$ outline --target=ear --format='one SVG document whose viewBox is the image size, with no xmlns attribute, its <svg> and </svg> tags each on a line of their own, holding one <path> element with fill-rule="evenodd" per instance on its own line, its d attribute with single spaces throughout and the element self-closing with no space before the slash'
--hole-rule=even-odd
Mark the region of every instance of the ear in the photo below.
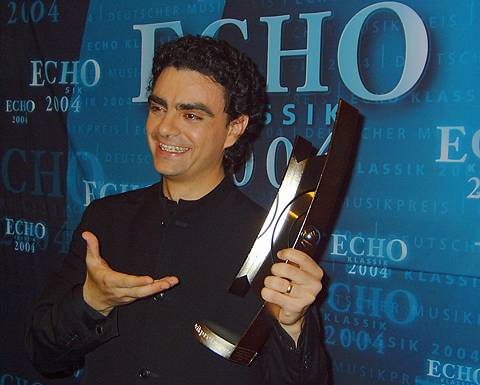
<svg viewBox="0 0 480 385">
<path fill-rule="evenodd" d="M 248 124 L 249 120 L 248 115 L 241 115 L 241 116 L 230 122 L 227 127 L 228 131 L 224 146 L 226 148 L 233 146 L 236 142 L 241 136 L 244 132 Z"/>
</svg>

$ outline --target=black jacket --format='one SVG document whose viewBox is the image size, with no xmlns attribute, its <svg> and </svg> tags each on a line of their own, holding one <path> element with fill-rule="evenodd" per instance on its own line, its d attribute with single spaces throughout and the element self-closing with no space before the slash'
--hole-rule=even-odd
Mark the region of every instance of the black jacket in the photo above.
<svg viewBox="0 0 480 385">
<path fill-rule="evenodd" d="M 265 216 L 265 211 L 247 198 L 226 179 L 219 186 L 198 201 L 169 202 L 161 193 L 161 184 L 95 201 L 86 209 L 81 223 L 74 234 L 69 253 L 60 272 L 51 280 L 34 310 L 26 338 L 27 349 L 35 366 L 43 373 L 70 373 L 83 366 L 82 383 L 90 385 L 119 385 L 150 384 L 187 385 L 264 384 L 321 385 L 326 379 L 325 353 L 322 347 L 319 318 L 315 308 L 310 310 L 297 349 L 292 339 L 276 324 L 265 346 L 251 367 L 242 367 L 217 356 L 195 340 L 192 329 L 195 322 L 205 319 L 212 320 L 238 333 L 244 331 L 261 301 L 252 294 L 245 299 L 229 294 L 227 290 L 252 245 Z M 106 318 L 83 302 L 82 287 L 85 277 L 85 243 L 80 236 L 83 230 L 92 231 L 100 240 L 100 253 L 114 270 L 137 275 L 149 275 L 156 278 L 168 275 L 177 275 L 181 283 L 166 292 L 115 308 Z"/>
</svg>

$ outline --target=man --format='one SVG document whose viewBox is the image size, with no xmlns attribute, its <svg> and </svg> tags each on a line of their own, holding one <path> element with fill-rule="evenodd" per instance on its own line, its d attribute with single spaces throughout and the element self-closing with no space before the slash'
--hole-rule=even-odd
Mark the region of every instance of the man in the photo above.
<svg viewBox="0 0 480 385">
<path fill-rule="evenodd" d="M 165 44 L 157 51 L 153 63 L 149 113 L 146 125 L 147 139 L 155 168 L 162 176 L 162 182 L 150 187 L 96 201 L 88 207 L 73 237 L 70 252 L 61 271 L 46 289 L 34 312 L 26 340 L 31 359 L 40 371 L 47 373 L 70 373 L 80 367 L 86 368 L 81 380 L 88 385 L 149 383 L 176 385 L 275 384 L 322 384 L 326 382 L 325 356 L 321 346 L 319 320 L 315 309 L 309 309 L 321 289 L 322 269 L 303 252 L 291 249 L 282 250 L 278 257 L 298 264 L 275 263 L 261 293 L 264 300 L 278 304 L 281 308 L 278 320 L 262 352 L 251 367 L 242 367 L 217 356 L 194 340 L 193 323 L 214 315 L 219 322 L 233 325 L 245 308 L 254 308 L 256 299 L 242 299 L 227 293 L 226 289 L 246 257 L 265 216 L 264 211 L 233 187 L 230 174 L 248 155 L 249 145 L 263 124 L 265 96 L 264 81 L 252 61 L 226 43 L 212 39 L 190 36 Z"/>
</svg>

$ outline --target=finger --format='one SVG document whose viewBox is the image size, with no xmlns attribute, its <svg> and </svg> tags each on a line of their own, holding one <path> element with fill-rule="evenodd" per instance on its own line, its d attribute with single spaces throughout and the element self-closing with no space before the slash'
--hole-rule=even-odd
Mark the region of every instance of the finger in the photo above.
<svg viewBox="0 0 480 385">
<path fill-rule="evenodd" d="M 128 274 L 123 273 L 112 270 L 107 280 L 110 286 L 114 287 L 123 288 L 132 288 L 150 285 L 156 281 L 152 277 L 148 276 L 139 276 Z"/>
<path fill-rule="evenodd" d="M 87 255 L 96 259 L 100 259 L 101 258 L 99 248 L 99 243 L 97 238 L 92 232 L 86 231 L 82 233 L 82 238 L 86 241 L 87 245 Z"/>
<path fill-rule="evenodd" d="M 166 280 L 170 285 L 170 287 L 178 284 L 179 282 L 179 278 L 175 276 L 165 276 L 165 277 L 158 279 L 155 280 L 155 282 L 160 281 Z"/>
<path fill-rule="evenodd" d="M 297 290 L 301 288 L 302 289 L 302 293 L 297 293 L 297 291 L 295 296 L 300 297 L 303 293 L 305 291 L 316 296 L 320 292 L 322 288 L 321 277 L 315 276 L 307 272 L 300 270 L 300 268 L 288 264 L 282 263 L 277 263 L 272 266 L 271 270 L 273 275 L 291 282 Z M 283 292 L 282 290 L 279 291 Z"/>
<path fill-rule="evenodd" d="M 86 251 L 86 259 L 87 271 L 93 276 L 97 276 L 96 271 L 112 271 L 107 262 L 101 257 L 99 248 L 100 248 L 98 239 L 93 232 L 86 231 L 82 233 L 82 238 L 87 242 Z"/>
<path fill-rule="evenodd" d="M 276 263 L 272 265 L 271 270 L 272 275 L 300 284 L 306 284 L 314 280 L 318 282 L 318 279 L 307 272 L 306 272 L 295 266 L 281 262 L 280 263 Z"/>
<path fill-rule="evenodd" d="M 175 285 L 179 283 L 178 277 L 174 276 L 169 276 L 163 277 L 159 279 L 154 279 L 149 276 L 139 276 L 127 274 L 123 273 L 115 272 L 116 287 L 127 288 L 133 288 L 143 286 L 152 285 L 153 283 L 158 282 L 161 284 L 164 282 L 168 284 L 168 288 Z"/>
<path fill-rule="evenodd" d="M 297 298 L 279 292 L 266 287 L 261 290 L 261 295 L 264 300 L 271 303 L 278 305 L 284 312 L 299 313 L 303 313 L 304 309 L 309 304 Z"/>
<path fill-rule="evenodd" d="M 264 287 L 275 291 L 286 296 L 295 298 L 299 300 L 302 305 L 308 305 L 315 301 L 317 294 L 321 289 L 321 285 L 319 289 L 314 285 L 303 285 L 294 283 L 284 279 L 272 276 L 267 276 L 264 282 Z"/>
<path fill-rule="evenodd" d="M 177 277 L 164 277 L 154 281 L 148 285 L 126 288 L 122 289 L 122 293 L 125 297 L 129 297 L 134 299 L 146 297 L 168 289 L 177 284 L 179 281 Z"/>
<path fill-rule="evenodd" d="M 264 287 L 277 291 L 284 294 L 287 294 L 287 291 L 291 284 L 291 282 L 290 281 L 279 277 L 273 276 L 267 276 L 264 281 Z M 289 294 L 293 295 L 293 290 L 291 290 Z"/>
<path fill-rule="evenodd" d="M 298 265 L 301 270 L 308 272 L 313 275 L 321 279 L 323 276 L 323 271 L 317 263 L 310 256 L 303 252 L 295 249 L 290 248 L 281 250 L 277 253 L 278 258 L 289 262 L 293 262 Z"/>
</svg>

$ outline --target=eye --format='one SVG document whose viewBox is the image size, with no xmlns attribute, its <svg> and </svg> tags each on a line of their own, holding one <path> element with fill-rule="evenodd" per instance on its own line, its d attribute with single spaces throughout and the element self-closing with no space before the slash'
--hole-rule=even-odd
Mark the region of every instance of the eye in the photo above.
<svg viewBox="0 0 480 385">
<path fill-rule="evenodd" d="M 184 115 L 186 119 L 191 120 L 201 120 L 203 119 L 199 116 L 193 113 L 185 113 Z"/>
<path fill-rule="evenodd" d="M 158 113 L 164 111 L 165 111 L 165 107 L 157 104 L 151 103 L 149 106 L 149 110 L 153 113 Z"/>
</svg>

